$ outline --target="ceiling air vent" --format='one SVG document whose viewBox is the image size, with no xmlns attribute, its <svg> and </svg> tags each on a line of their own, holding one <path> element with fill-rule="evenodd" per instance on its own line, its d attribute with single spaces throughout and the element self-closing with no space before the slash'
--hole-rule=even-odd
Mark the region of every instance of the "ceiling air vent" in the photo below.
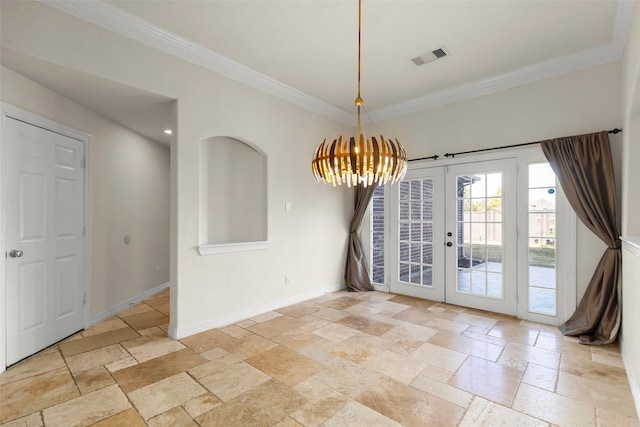
<svg viewBox="0 0 640 427">
<path fill-rule="evenodd" d="M 432 51 L 414 58 L 412 60 L 418 67 L 425 64 L 445 57 L 451 55 L 444 46 L 433 50 Z"/>
</svg>

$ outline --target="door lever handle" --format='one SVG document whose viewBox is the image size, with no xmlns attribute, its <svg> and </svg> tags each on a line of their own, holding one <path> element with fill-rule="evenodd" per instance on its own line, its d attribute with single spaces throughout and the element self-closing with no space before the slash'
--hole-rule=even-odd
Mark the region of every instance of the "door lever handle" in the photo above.
<svg viewBox="0 0 640 427">
<path fill-rule="evenodd" d="M 19 250 L 12 250 L 9 252 L 9 256 L 13 258 L 18 258 L 23 256 L 23 251 Z"/>
<path fill-rule="evenodd" d="M 448 242 L 447 241 L 446 246 L 451 247 L 452 246 L 452 242 Z"/>
</svg>

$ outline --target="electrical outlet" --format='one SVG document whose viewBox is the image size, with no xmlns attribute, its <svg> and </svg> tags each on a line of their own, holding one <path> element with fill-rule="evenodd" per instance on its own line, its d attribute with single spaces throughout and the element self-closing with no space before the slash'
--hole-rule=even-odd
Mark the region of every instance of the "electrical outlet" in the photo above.
<svg viewBox="0 0 640 427">
<path fill-rule="evenodd" d="M 284 278 L 284 284 L 286 285 L 290 285 L 291 281 L 291 279 L 289 275 L 285 275 Z"/>
</svg>

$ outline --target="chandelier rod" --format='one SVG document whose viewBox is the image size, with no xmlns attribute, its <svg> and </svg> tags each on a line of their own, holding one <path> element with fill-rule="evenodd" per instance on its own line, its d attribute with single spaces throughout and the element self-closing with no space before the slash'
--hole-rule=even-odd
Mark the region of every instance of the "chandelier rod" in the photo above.
<svg viewBox="0 0 640 427">
<path fill-rule="evenodd" d="M 361 106 L 363 102 L 361 95 L 361 10 L 361 6 L 362 0 L 358 0 L 358 47 L 357 70 L 357 97 L 355 101 L 357 108 L 357 137 L 356 144 L 360 144 L 361 132 Z"/>
</svg>

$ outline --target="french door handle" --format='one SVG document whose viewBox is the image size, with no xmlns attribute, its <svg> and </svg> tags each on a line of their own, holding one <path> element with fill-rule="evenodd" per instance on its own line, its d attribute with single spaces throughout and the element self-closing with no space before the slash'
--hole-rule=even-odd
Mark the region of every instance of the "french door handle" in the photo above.
<svg viewBox="0 0 640 427">
<path fill-rule="evenodd" d="M 23 251 L 14 249 L 9 252 L 9 256 L 13 258 L 18 258 L 23 256 Z"/>
<path fill-rule="evenodd" d="M 451 247 L 453 245 L 452 242 L 448 242 L 447 241 L 446 246 Z"/>
</svg>

